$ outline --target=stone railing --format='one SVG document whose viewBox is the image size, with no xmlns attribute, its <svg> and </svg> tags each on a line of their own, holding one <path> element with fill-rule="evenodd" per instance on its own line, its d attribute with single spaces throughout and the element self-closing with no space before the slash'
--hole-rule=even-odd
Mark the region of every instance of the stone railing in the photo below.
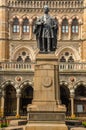
<svg viewBox="0 0 86 130">
<path fill-rule="evenodd" d="M 0 62 L 0 71 L 34 71 L 34 64 L 27 63 L 23 63 L 9 62 Z"/>
<path fill-rule="evenodd" d="M 0 62 L 0 71 L 32 71 L 30 72 L 34 71 L 34 65 L 36 64 L 30 63 L 25 63 L 11 62 Z M 65 63 L 59 62 L 59 68 L 60 72 L 62 72 L 67 71 L 65 72 L 70 71 L 85 71 L 86 69 L 86 63 Z"/>
<path fill-rule="evenodd" d="M 26 8 L 43 8 L 46 3 L 49 7 L 54 9 L 59 8 L 82 8 L 83 6 L 83 0 L 52 0 L 54 1 L 48 0 L 50 1 L 44 0 L 39 0 L 41 1 L 37 0 L 8 0 L 8 6 L 11 7 Z"/>
<path fill-rule="evenodd" d="M 62 72 L 67 71 L 85 71 L 86 69 L 86 63 L 61 63 L 60 61 L 59 66 L 59 68 L 60 72 L 64 71 Z"/>
</svg>

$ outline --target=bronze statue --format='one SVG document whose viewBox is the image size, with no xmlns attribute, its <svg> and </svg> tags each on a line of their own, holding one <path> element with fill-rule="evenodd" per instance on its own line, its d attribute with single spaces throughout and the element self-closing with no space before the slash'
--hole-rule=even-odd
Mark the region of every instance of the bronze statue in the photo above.
<svg viewBox="0 0 86 130">
<path fill-rule="evenodd" d="M 39 48 L 41 53 L 47 53 L 55 51 L 57 46 L 57 24 L 56 20 L 51 17 L 48 13 L 49 12 L 49 8 L 46 4 L 44 7 L 44 16 L 40 17 L 35 23 L 34 33 L 35 33 L 37 41 L 38 48 Z"/>
</svg>

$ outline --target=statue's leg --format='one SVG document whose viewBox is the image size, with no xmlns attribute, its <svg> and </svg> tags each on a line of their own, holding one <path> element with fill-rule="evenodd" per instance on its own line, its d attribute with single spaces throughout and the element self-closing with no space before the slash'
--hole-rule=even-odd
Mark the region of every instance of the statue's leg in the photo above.
<svg viewBox="0 0 86 130">
<path fill-rule="evenodd" d="M 42 38 L 42 42 L 43 52 L 45 52 L 45 38 Z"/>
<path fill-rule="evenodd" d="M 55 49 L 55 40 L 56 39 L 52 38 L 52 51 L 56 50 Z"/>
<path fill-rule="evenodd" d="M 37 42 L 37 46 L 40 50 L 40 41 L 38 37 Z"/>
<path fill-rule="evenodd" d="M 51 39 L 49 38 L 47 38 L 47 51 L 50 52 L 51 50 Z"/>
<path fill-rule="evenodd" d="M 39 38 L 39 48 L 42 53 L 43 50 L 42 39 L 43 38 Z"/>
</svg>

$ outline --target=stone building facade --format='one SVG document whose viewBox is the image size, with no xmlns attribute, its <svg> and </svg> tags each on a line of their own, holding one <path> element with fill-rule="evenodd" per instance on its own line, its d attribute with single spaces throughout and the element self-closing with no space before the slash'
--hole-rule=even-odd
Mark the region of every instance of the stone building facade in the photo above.
<svg viewBox="0 0 86 130">
<path fill-rule="evenodd" d="M 50 14 L 57 20 L 58 26 L 58 42 L 57 49 L 55 53 L 58 58 L 59 68 L 60 89 L 61 91 L 60 95 L 62 104 L 66 105 L 67 110 L 66 114 L 70 116 L 82 116 L 86 115 L 86 58 L 86 0 L 52 0 L 54 1 L 48 0 L 11 0 L 0 0 L 0 115 L 10 116 L 14 114 L 17 118 L 21 115 L 26 115 L 26 109 L 28 104 L 31 104 L 33 98 L 34 88 L 34 72 L 35 58 L 39 51 L 37 48 L 37 45 L 35 36 L 33 33 L 34 24 L 36 19 L 42 15 L 43 15 L 43 8 L 46 3 L 50 8 Z"/>
</svg>

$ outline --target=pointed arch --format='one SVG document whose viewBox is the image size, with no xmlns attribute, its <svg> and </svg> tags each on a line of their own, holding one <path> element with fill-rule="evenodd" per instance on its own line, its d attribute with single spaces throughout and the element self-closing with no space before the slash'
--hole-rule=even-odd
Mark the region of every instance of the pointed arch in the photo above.
<svg viewBox="0 0 86 130">
<path fill-rule="evenodd" d="M 27 80 L 25 81 L 23 81 L 20 85 L 20 89 L 24 89 L 22 88 L 27 85 L 32 86 L 33 86 L 33 81 Z"/>
<path fill-rule="evenodd" d="M 86 82 L 82 81 L 78 81 L 80 82 L 76 83 L 75 87 L 74 85 L 75 95 L 77 97 L 86 97 Z"/>
<path fill-rule="evenodd" d="M 12 19 L 16 18 L 20 19 L 21 18 L 17 15 L 13 15 L 12 18 Z"/>
<path fill-rule="evenodd" d="M 65 19 L 69 20 L 69 16 L 65 15 L 64 16 L 63 15 L 61 19 L 63 19 L 61 20 Z"/>
<path fill-rule="evenodd" d="M 30 18 L 31 17 L 26 14 L 25 14 L 20 18 L 25 19 L 26 17 L 29 21 Z"/>
<path fill-rule="evenodd" d="M 62 21 L 62 34 L 65 34 L 66 33 L 67 35 L 68 31 L 68 27 L 69 29 L 68 24 L 68 18 L 64 17 L 64 19 Z"/>
<path fill-rule="evenodd" d="M 27 54 L 26 54 L 28 57 L 28 54 L 32 62 L 35 58 L 34 53 L 34 52 L 31 47 L 21 46 L 17 46 L 19 47 L 16 47 L 13 54 L 12 59 L 16 60 L 17 57 L 19 53 L 21 53 L 25 51 Z"/>
<path fill-rule="evenodd" d="M 19 22 L 19 18 L 15 17 L 13 19 L 12 32 L 15 33 L 19 33 L 20 29 Z"/>
<path fill-rule="evenodd" d="M 79 81 L 74 85 L 74 89 L 75 89 L 79 86 L 82 85 L 86 87 L 86 82 L 84 81 Z"/>
<path fill-rule="evenodd" d="M 6 81 L 1 84 L 1 87 L 3 90 L 7 87 L 5 86 L 12 85 L 15 89 L 15 82 L 10 80 L 8 80 Z"/>
<path fill-rule="evenodd" d="M 73 15 L 75 16 L 70 17 L 72 18 L 72 20 L 76 18 L 78 20 L 79 20 L 79 16 Z"/>
<path fill-rule="evenodd" d="M 25 81 L 20 85 L 21 93 L 21 97 L 20 110 L 22 113 L 20 114 L 27 115 L 27 106 L 28 104 L 32 104 L 33 95 L 33 91 L 32 82 L 28 80 L 26 81 Z"/>
<path fill-rule="evenodd" d="M 59 58 L 63 52 L 68 51 L 69 52 L 70 51 L 72 53 L 75 60 L 76 61 L 80 61 L 80 57 L 79 53 L 76 49 L 71 46 L 65 46 L 67 47 L 64 46 L 62 47 L 61 47 L 55 52 L 57 53 L 55 53 L 58 58 L 59 60 Z"/>
<path fill-rule="evenodd" d="M 67 116 L 70 112 L 70 91 L 68 87 L 68 83 L 64 81 L 61 81 L 60 84 L 60 97 L 62 104 L 64 104 L 66 107 L 66 114 Z"/>
<path fill-rule="evenodd" d="M 5 95 L 4 99 L 4 103 L 5 104 L 4 107 L 5 105 L 4 109 L 4 113 L 5 111 L 4 115 L 7 116 L 11 115 L 15 115 L 16 107 L 16 92 L 15 83 L 13 81 L 9 80 L 7 82 L 6 80 L 3 84 L 2 82 L 2 86 L 1 86 Z"/>
<path fill-rule="evenodd" d="M 22 24 L 22 30 L 23 34 L 29 33 L 30 29 L 29 28 L 29 20 L 26 16 L 24 19 L 23 17 Z"/>
</svg>

